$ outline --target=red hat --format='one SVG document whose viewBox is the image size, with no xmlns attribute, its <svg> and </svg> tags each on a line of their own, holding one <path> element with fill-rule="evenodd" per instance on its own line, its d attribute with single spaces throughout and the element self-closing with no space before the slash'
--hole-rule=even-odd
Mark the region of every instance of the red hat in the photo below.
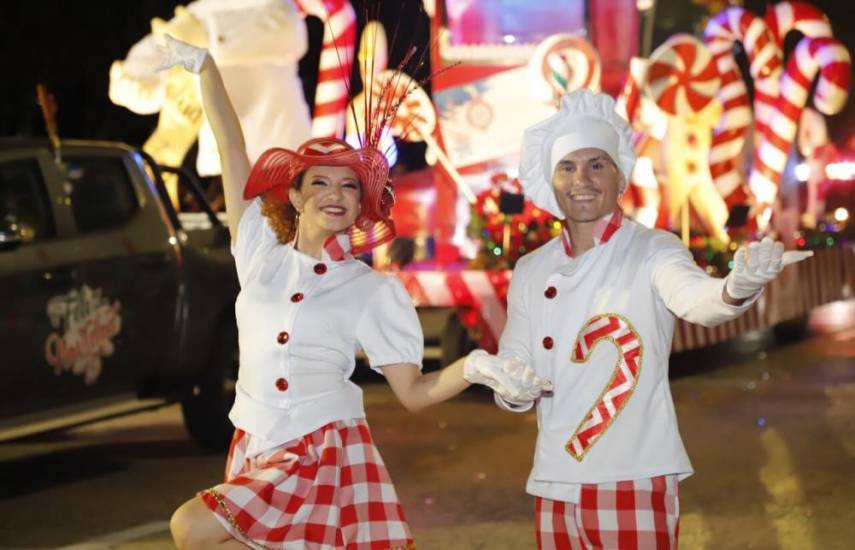
<svg viewBox="0 0 855 550">
<path fill-rule="evenodd" d="M 248 200 L 263 194 L 277 202 L 290 203 L 288 190 L 297 176 L 312 166 L 346 166 L 357 172 L 362 188 L 362 206 L 360 214 L 355 223 L 349 230 L 351 253 L 358 254 L 369 250 L 394 238 L 395 230 L 391 215 L 391 209 L 394 199 L 389 182 L 389 165 L 382 152 L 372 147 L 356 149 L 342 140 L 333 138 L 316 138 L 303 143 L 296 152 L 282 148 L 271 148 L 264 152 L 255 163 L 245 186 L 243 196 Z"/>
</svg>

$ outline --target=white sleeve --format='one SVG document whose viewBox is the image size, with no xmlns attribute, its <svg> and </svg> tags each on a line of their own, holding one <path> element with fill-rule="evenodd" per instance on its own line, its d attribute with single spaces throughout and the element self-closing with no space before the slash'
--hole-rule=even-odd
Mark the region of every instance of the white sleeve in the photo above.
<svg viewBox="0 0 855 550">
<path fill-rule="evenodd" d="M 668 309 L 678 317 L 687 321 L 709 327 L 737 318 L 750 308 L 759 297 L 762 291 L 739 306 L 727 305 L 723 300 L 724 279 L 711 277 L 696 265 L 688 249 L 672 234 L 662 232 L 662 236 L 657 236 L 653 247 L 654 251 L 649 260 L 653 262 L 652 271 L 653 285 Z"/>
<path fill-rule="evenodd" d="M 499 355 L 515 355 L 528 364 L 532 365 L 532 355 L 530 349 L 531 336 L 530 332 L 531 326 L 526 297 L 526 275 L 520 272 L 523 262 L 519 262 L 514 271 L 510 283 L 508 293 L 507 320 L 499 342 Z"/>
<path fill-rule="evenodd" d="M 261 199 L 256 197 L 244 211 L 238 225 L 237 238 L 232 241 L 231 251 L 235 261 L 239 283 L 243 286 L 255 263 L 279 243 L 275 233 L 265 217 L 261 212 Z"/>
<path fill-rule="evenodd" d="M 418 317 L 410 297 L 399 280 L 390 276 L 385 276 L 381 286 L 369 297 L 368 306 L 359 319 L 356 331 L 356 336 L 358 343 L 365 353 L 372 369 L 382 374 L 381 366 L 402 363 L 416 364 L 421 369 L 423 357 L 424 338 Z"/>
</svg>

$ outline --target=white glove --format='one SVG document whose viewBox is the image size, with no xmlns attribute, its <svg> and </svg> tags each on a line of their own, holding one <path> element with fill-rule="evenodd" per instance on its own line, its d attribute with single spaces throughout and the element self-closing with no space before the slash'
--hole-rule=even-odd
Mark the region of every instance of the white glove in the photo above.
<svg viewBox="0 0 855 550">
<path fill-rule="evenodd" d="M 501 398 L 513 404 L 519 405 L 534 401 L 545 391 L 551 391 L 553 385 L 548 381 L 540 379 L 528 365 L 518 358 L 514 357 L 502 357 L 491 355 L 483 350 L 475 350 L 468 355 L 464 363 L 463 377 L 468 381 L 488 386 Z"/>
<path fill-rule="evenodd" d="M 199 74 L 209 53 L 207 49 L 196 47 L 176 39 L 168 34 L 164 34 L 164 45 L 158 47 L 163 59 L 155 71 L 160 71 L 165 70 L 177 65 L 181 65 L 188 71 L 195 74 Z"/>
<path fill-rule="evenodd" d="M 760 291 L 766 284 L 777 276 L 785 266 L 801 261 L 813 255 L 813 251 L 792 251 L 784 252 L 783 244 L 766 236 L 761 242 L 751 242 L 747 248 L 741 247 L 735 252 L 733 269 L 727 277 L 725 285 L 727 294 L 733 298 L 739 300 L 750 298 Z"/>
</svg>

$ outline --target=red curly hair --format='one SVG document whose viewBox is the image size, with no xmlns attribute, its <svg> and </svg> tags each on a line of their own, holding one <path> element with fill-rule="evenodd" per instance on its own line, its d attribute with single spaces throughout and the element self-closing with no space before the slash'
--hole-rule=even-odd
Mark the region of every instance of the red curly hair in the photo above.
<svg viewBox="0 0 855 550">
<path fill-rule="evenodd" d="M 261 212 L 267 219 L 278 240 L 282 244 L 290 243 L 294 239 L 297 228 L 297 211 L 290 202 L 284 203 L 271 199 L 266 196 L 262 196 Z M 300 189 L 303 182 L 305 171 L 300 173 L 295 177 L 290 186 L 291 188 Z"/>
</svg>

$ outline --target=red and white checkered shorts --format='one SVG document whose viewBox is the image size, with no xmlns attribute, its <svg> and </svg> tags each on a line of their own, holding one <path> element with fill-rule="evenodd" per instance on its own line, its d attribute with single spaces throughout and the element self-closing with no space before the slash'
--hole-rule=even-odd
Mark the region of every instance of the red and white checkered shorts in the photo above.
<svg viewBox="0 0 855 550">
<path fill-rule="evenodd" d="M 381 550 L 414 548 L 413 540 L 388 472 L 372 440 L 368 426 L 364 418 L 330 423 L 303 437 L 253 457 L 245 456 L 251 435 L 236 429 L 227 461 L 225 482 L 200 493 L 203 500 L 233 537 L 254 549 L 312 549 Z"/>
<path fill-rule="evenodd" d="M 581 487 L 579 504 L 536 497 L 537 546 L 542 550 L 570 550 L 593 549 L 616 550 L 676 550 L 678 542 L 679 519 L 678 479 L 675 474 L 647 479 L 598 484 L 585 484 Z"/>
</svg>

